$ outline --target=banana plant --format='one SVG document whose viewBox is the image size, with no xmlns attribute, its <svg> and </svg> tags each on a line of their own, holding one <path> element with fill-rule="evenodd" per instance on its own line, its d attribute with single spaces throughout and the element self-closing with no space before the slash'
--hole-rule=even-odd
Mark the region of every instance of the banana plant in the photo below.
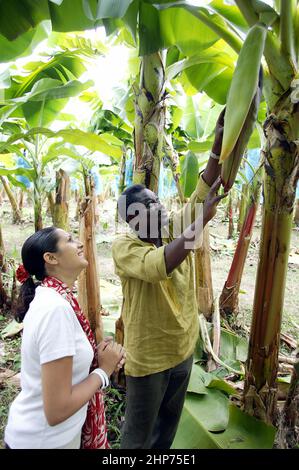
<svg viewBox="0 0 299 470">
<path fill-rule="evenodd" d="M 9 181 L 4 177 L 6 176 L 0 175 L 0 180 L 6 193 L 11 205 L 12 211 L 12 222 L 13 224 L 17 224 L 21 223 L 22 218 L 21 217 L 21 212 L 18 206 L 17 200 L 16 197 L 10 187 Z"/>
<path fill-rule="evenodd" d="M 268 422 L 274 422 L 277 415 L 276 402 L 277 398 L 276 379 L 278 364 L 279 338 L 291 228 L 292 214 L 298 171 L 298 139 L 299 133 L 297 96 L 294 89 L 298 67 L 298 45 L 295 38 L 294 28 L 298 7 L 292 0 L 280 2 L 280 7 L 277 11 L 261 2 L 236 0 L 236 6 L 252 31 L 264 27 L 264 34 L 259 30 L 261 48 L 264 41 L 264 76 L 265 80 L 264 93 L 268 109 L 268 115 L 264 125 L 266 140 L 263 151 L 265 168 L 263 221 L 259 263 L 256 283 L 251 334 L 244 393 L 244 403 L 246 411 Z M 238 96 L 238 113 L 243 116 L 235 127 L 236 131 L 232 131 L 230 119 L 226 123 L 228 144 L 232 145 L 239 134 L 242 120 L 246 116 L 249 100 L 236 91 L 231 97 L 231 106 Z M 248 50 L 247 63 L 243 70 L 242 62 L 238 72 L 245 78 L 247 64 L 252 63 L 250 78 L 256 83 L 259 64 L 254 53 Z M 263 26 L 257 26 L 258 21 Z M 246 80 L 246 89 L 249 84 Z"/>
<path fill-rule="evenodd" d="M 98 136 L 90 132 L 85 132 L 81 130 L 63 129 L 59 132 L 53 132 L 50 127 L 58 115 L 62 120 L 66 117 L 59 114 L 66 104 L 69 98 L 81 94 L 92 85 L 91 81 L 83 83 L 77 79 L 85 70 L 84 61 L 87 56 L 94 56 L 94 52 L 90 45 L 78 40 L 72 46 L 78 48 L 73 50 L 63 50 L 61 45 L 59 51 L 40 60 L 27 63 L 22 70 L 16 70 L 11 77 L 11 86 L 5 90 L 2 105 L 0 109 L 0 119 L 2 130 L 1 152 L 14 152 L 24 158 L 29 168 L 24 169 L 20 168 L 10 169 L 0 168 L 1 175 L 7 175 L 11 181 L 14 175 L 25 175 L 33 184 L 33 194 L 36 231 L 42 227 L 42 217 L 41 213 L 44 195 L 53 189 L 55 184 L 48 171 L 50 167 L 49 164 L 59 157 L 54 139 L 61 139 L 65 142 L 69 142 L 87 146 L 91 150 L 98 150 L 118 155 L 120 151 L 117 138 L 111 144 L 111 137 Z M 24 148 L 26 152 L 25 158 L 23 152 Z M 15 183 L 22 187 L 22 183 Z M 64 42 L 69 38 L 65 37 Z"/>
<path fill-rule="evenodd" d="M 6 175 L 17 185 L 26 190 L 26 187 L 14 178 L 19 175 L 26 176 L 33 184 L 33 192 L 35 219 L 35 230 L 42 228 L 42 206 L 43 200 L 47 193 L 53 189 L 55 185 L 55 180 L 51 175 L 50 167 L 53 162 L 73 154 L 69 149 L 62 146 L 58 139 L 63 139 L 64 144 L 68 143 L 82 146 L 91 151 L 100 151 L 119 159 L 122 153 L 121 149 L 122 143 L 119 139 L 109 134 L 103 134 L 99 136 L 95 134 L 76 129 L 66 129 L 55 132 L 47 128 L 39 128 L 32 128 L 28 131 L 19 132 L 0 144 L 0 153 L 7 151 L 12 151 L 22 156 L 29 166 L 26 168 L 10 168 L 0 167 L 0 175 Z M 23 148 L 27 153 L 24 157 Z"/>
<path fill-rule="evenodd" d="M 5 308 L 8 303 L 8 295 L 5 288 L 3 284 L 2 273 L 5 272 L 6 268 L 5 263 L 5 250 L 3 237 L 1 223 L 0 226 L 0 309 L 1 309 Z"/>
</svg>

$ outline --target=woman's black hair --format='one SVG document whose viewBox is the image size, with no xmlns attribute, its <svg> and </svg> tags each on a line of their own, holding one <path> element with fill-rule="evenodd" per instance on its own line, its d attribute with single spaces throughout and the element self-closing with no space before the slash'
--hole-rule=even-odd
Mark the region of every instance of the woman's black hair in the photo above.
<svg viewBox="0 0 299 470">
<path fill-rule="evenodd" d="M 39 281 L 42 281 L 47 275 L 45 268 L 45 262 L 43 256 L 46 252 L 57 252 L 58 235 L 56 227 L 49 227 L 38 231 L 29 237 L 25 242 L 22 248 L 21 255 L 23 264 L 26 270 L 30 275 L 29 277 L 21 287 L 19 296 L 17 302 L 16 314 L 15 317 L 18 322 L 22 322 L 29 308 L 29 306 L 35 295 L 35 291 L 40 282 L 34 282 L 32 275 Z"/>
</svg>

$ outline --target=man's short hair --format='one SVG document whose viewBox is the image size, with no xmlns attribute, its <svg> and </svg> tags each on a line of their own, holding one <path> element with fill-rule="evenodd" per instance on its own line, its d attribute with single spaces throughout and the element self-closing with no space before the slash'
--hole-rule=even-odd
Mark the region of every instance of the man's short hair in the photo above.
<svg viewBox="0 0 299 470">
<path fill-rule="evenodd" d="M 128 210 L 129 206 L 137 201 L 137 195 L 146 188 L 144 185 L 140 184 L 134 184 L 126 189 L 121 195 L 118 200 L 117 205 L 118 212 L 121 217 L 124 221 L 128 222 Z"/>
</svg>

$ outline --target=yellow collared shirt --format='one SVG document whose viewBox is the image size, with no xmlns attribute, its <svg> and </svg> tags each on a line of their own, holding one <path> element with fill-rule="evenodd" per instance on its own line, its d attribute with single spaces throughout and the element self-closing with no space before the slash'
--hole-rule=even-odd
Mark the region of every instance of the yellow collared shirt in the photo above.
<svg viewBox="0 0 299 470">
<path fill-rule="evenodd" d="M 116 274 L 120 277 L 124 300 L 122 314 L 125 330 L 124 334 L 127 357 L 125 368 L 126 375 L 135 377 L 144 376 L 166 370 L 177 365 L 186 359 L 193 353 L 198 335 L 197 305 L 195 292 L 193 260 L 191 252 L 186 258 L 171 274 L 167 276 L 164 254 L 164 246 L 157 248 L 154 244 L 142 241 L 133 233 L 119 236 L 113 243 L 112 250 Z M 189 201 L 193 209 L 196 203 L 202 202 L 210 188 L 200 177 L 196 188 Z M 183 209 L 175 214 L 173 218 L 182 217 Z M 171 241 L 171 235 L 167 241 Z"/>
</svg>

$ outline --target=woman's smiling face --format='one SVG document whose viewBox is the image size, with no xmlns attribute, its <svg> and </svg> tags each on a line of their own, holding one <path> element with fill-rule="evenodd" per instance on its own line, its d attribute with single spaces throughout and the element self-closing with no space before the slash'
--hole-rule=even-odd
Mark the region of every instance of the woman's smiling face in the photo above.
<svg viewBox="0 0 299 470">
<path fill-rule="evenodd" d="M 58 263 L 63 270 L 71 272 L 81 270 L 87 267 L 88 263 L 85 257 L 84 252 L 84 247 L 82 242 L 74 240 L 71 234 L 61 229 L 57 229 L 58 236 L 57 251 L 55 254 L 55 258 L 57 259 Z"/>
</svg>

